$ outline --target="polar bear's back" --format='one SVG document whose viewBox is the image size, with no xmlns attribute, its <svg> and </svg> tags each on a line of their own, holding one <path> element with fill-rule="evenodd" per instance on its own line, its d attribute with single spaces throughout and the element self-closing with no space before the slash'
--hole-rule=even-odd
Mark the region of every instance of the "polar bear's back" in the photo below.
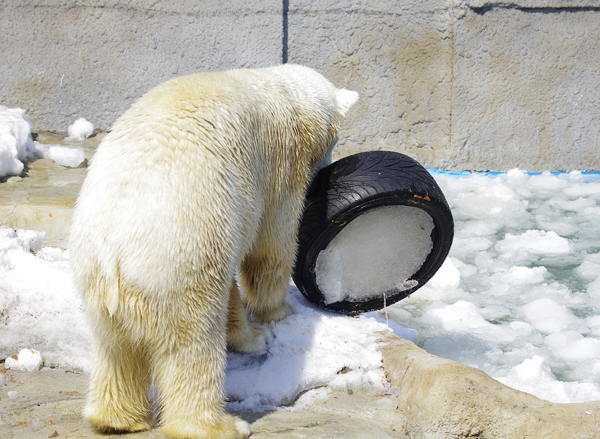
<svg viewBox="0 0 600 439">
<path fill-rule="evenodd" d="M 337 129 L 342 116 L 336 105 L 336 88 L 323 77 L 310 69 L 289 65 L 267 69 L 195 74 L 171 80 L 151 90 L 133 105 L 116 123 L 99 147 L 92 161 L 78 200 L 73 219 L 70 246 L 73 256 L 75 274 L 82 290 L 99 276 L 107 279 L 122 278 L 135 285 L 143 285 L 145 291 L 172 291 L 178 288 L 174 279 L 185 279 L 197 272 L 199 266 L 219 266 L 221 271 L 215 275 L 226 277 L 232 275 L 242 256 L 250 250 L 265 211 L 289 198 L 301 200 L 314 159 L 323 156 Z"/>
<path fill-rule="evenodd" d="M 259 159 L 249 155 L 242 161 L 233 150 L 241 141 L 240 122 L 234 115 L 242 110 L 236 103 L 225 96 L 227 88 L 222 84 L 211 88 L 211 81 L 198 81 L 200 74 L 168 82 L 147 93 L 122 116 L 102 142 L 93 158 L 74 213 L 70 244 L 76 273 L 83 291 L 99 271 L 104 278 L 123 277 L 133 284 L 144 286 L 144 290 L 167 291 L 177 288 L 172 279 L 186 279 L 186 273 L 216 257 L 215 266 L 223 266 L 223 255 L 229 254 L 233 266 L 237 243 L 243 234 L 250 234 L 258 228 L 262 207 L 261 197 L 251 179 L 252 162 Z M 227 113 L 239 127 L 235 130 L 228 130 L 220 113 Z M 217 233 L 219 237 L 219 249 L 213 249 Z"/>
</svg>

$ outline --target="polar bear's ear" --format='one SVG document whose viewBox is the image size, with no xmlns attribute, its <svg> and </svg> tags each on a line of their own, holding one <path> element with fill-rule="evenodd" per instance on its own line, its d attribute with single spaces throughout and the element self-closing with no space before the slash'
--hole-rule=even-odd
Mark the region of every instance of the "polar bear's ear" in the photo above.
<svg viewBox="0 0 600 439">
<path fill-rule="evenodd" d="M 352 105 L 356 103 L 359 97 L 357 92 L 344 89 L 338 89 L 336 92 L 337 108 L 339 112 L 344 117 L 348 111 L 352 106 Z"/>
</svg>

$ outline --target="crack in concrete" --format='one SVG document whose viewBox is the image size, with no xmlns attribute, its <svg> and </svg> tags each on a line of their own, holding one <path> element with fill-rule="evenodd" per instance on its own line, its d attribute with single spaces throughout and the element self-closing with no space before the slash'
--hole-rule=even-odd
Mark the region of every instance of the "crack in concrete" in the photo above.
<svg viewBox="0 0 600 439">
<path fill-rule="evenodd" d="M 288 35 L 289 37 L 288 28 L 289 1 L 290 0 L 282 0 L 283 4 L 282 5 L 282 22 L 283 26 L 282 43 L 282 64 L 286 64 L 288 61 Z"/>
<path fill-rule="evenodd" d="M 570 7 L 562 6 L 526 6 L 511 2 L 498 2 L 494 3 L 489 3 L 482 6 L 476 6 L 468 5 L 469 9 L 479 15 L 485 15 L 486 13 L 496 9 L 512 9 L 526 13 L 533 13 L 550 14 L 567 12 L 565 13 L 586 12 L 600 12 L 600 6 L 568 6 Z"/>
</svg>

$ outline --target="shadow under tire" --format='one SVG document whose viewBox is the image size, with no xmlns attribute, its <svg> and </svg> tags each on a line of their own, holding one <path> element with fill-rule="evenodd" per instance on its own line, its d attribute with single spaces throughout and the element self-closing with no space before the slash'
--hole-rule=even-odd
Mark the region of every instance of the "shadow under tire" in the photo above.
<svg viewBox="0 0 600 439">
<path fill-rule="evenodd" d="M 369 151 L 346 157 L 320 170 L 307 192 L 304 211 L 299 227 L 297 255 L 292 277 L 297 287 L 308 300 L 321 308 L 350 315 L 380 309 L 404 299 L 426 283 L 438 270 L 448 255 L 454 235 L 454 224 L 449 206 L 441 190 L 433 178 L 421 164 L 406 155 L 388 151 Z M 327 304 L 317 283 L 315 268 L 319 255 L 344 227 L 359 216 L 379 207 L 395 205 L 415 207 L 424 211 L 432 218 L 434 227 L 431 233 L 432 248 L 422 265 L 410 278 L 418 283 L 410 289 L 385 291 L 381 295 L 357 301 L 344 300 Z"/>
</svg>

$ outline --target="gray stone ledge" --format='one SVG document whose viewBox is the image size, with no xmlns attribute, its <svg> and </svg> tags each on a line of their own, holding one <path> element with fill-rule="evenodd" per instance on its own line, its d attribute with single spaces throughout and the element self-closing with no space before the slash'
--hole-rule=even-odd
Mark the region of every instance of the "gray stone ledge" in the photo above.
<svg viewBox="0 0 600 439">
<path fill-rule="evenodd" d="M 432 355 L 417 347 L 412 342 L 390 335 L 387 346 L 382 349 L 385 370 L 392 386 L 399 388 L 397 417 L 404 420 L 406 437 L 424 439 L 478 438 L 485 439 L 537 439 L 598 438 L 600 434 L 600 401 L 576 404 L 557 404 L 542 400 L 532 395 L 512 389 L 498 382 L 479 370 Z"/>
</svg>

